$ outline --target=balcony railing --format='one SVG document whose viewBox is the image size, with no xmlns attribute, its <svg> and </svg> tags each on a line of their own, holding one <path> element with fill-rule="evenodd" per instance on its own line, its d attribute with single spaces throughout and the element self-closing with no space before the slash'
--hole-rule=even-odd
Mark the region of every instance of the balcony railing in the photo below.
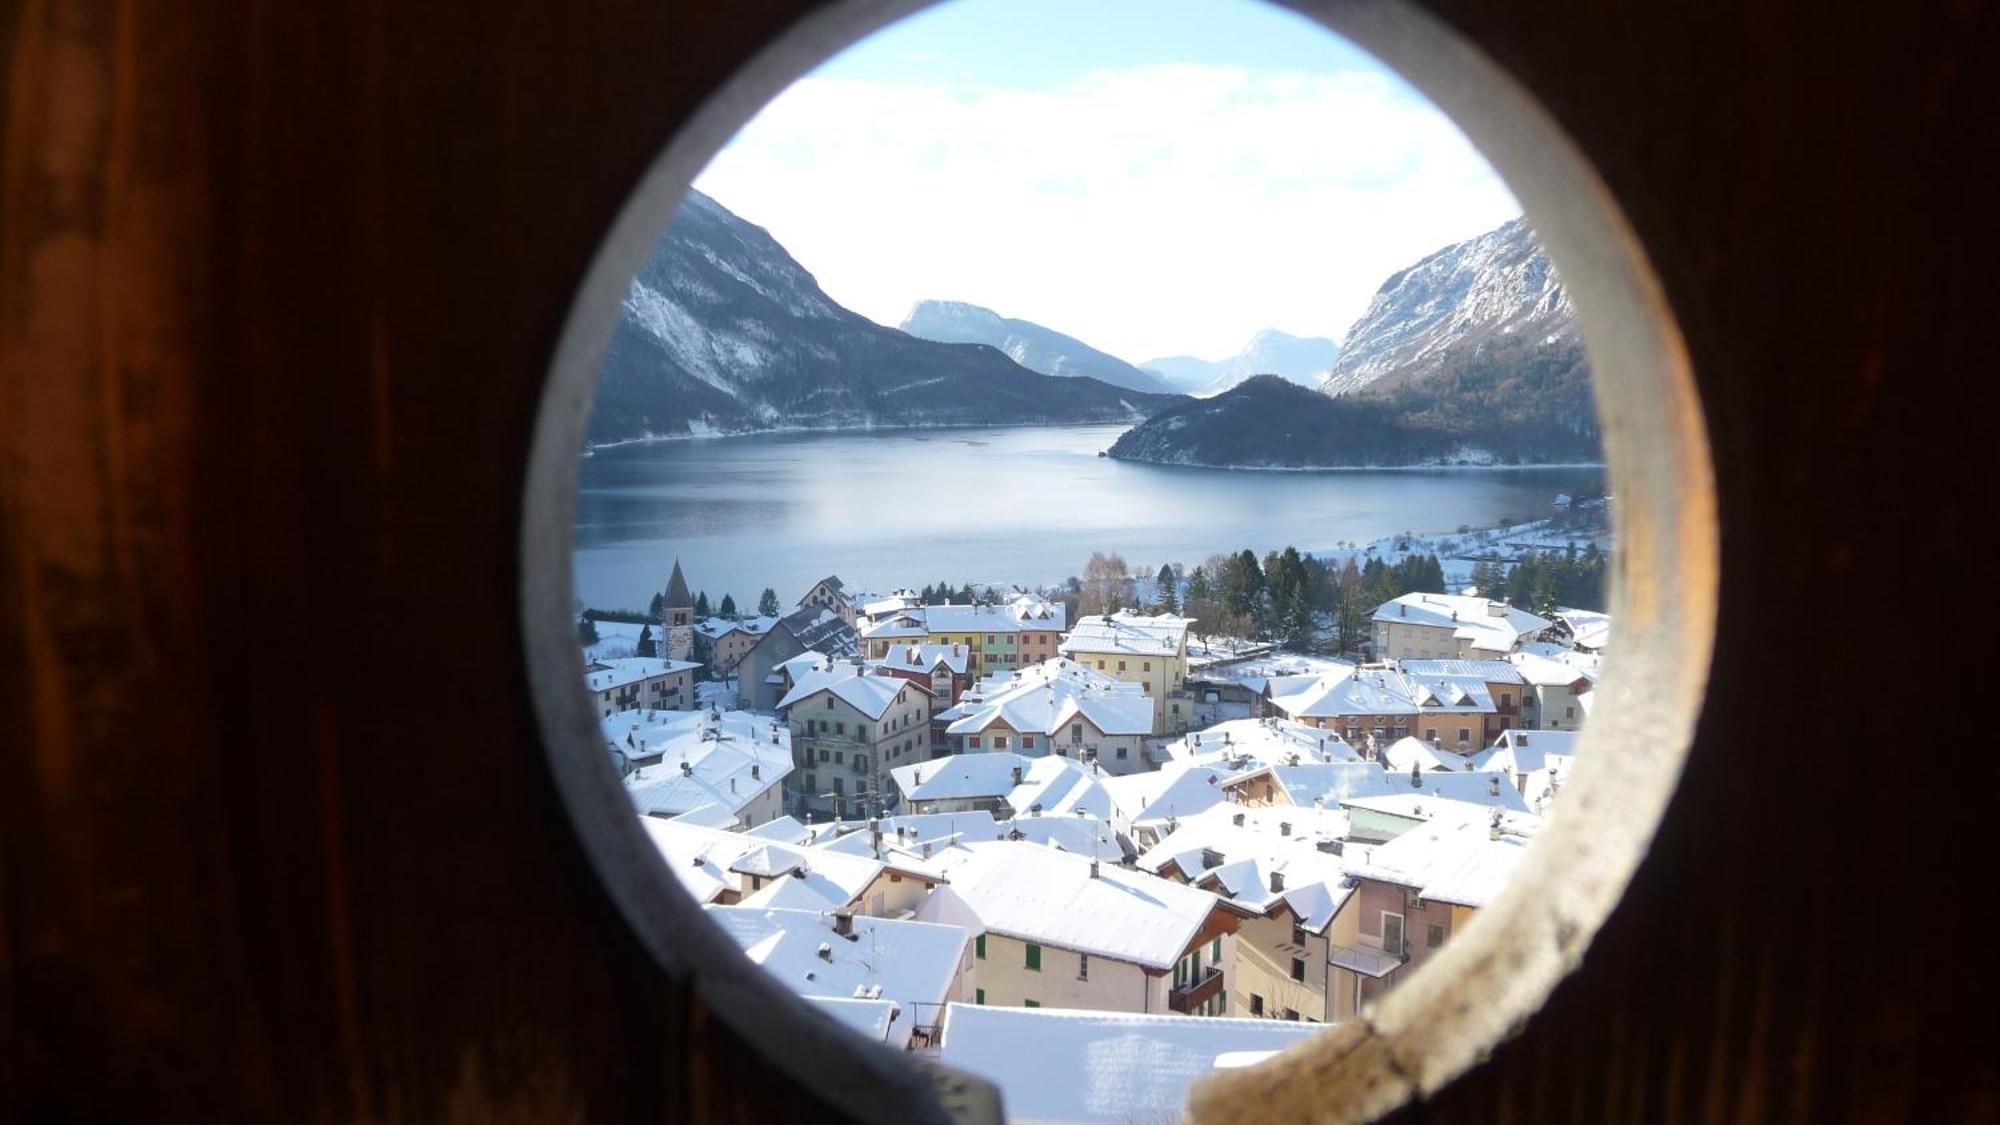
<svg viewBox="0 0 2000 1125">
<path fill-rule="evenodd" d="M 1195 1010 L 1222 990 L 1223 972 L 1212 966 L 1204 968 L 1200 979 L 1173 989 L 1169 995 L 1169 1009 L 1176 1012 L 1187 1013 Z"/>
<path fill-rule="evenodd" d="M 1405 960 L 1400 956 L 1376 947 L 1366 946 L 1343 946 L 1337 945 L 1330 948 L 1330 960 L 1333 965 L 1377 979 L 1390 975 L 1403 966 Z"/>
</svg>

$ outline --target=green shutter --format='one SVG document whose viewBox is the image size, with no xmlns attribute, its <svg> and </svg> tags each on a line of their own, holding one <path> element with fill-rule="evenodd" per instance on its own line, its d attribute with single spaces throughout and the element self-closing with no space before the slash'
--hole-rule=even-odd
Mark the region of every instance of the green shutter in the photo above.
<svg viewBox="0 0 2000 1125">
<path fill-rule="evenodd" d="M 1023 1002 L 1025 1008 L 1037 1008 L 1042 1007 L 1037 1000 L 1027 999 Z"/>
<path fill-rule="evenodd" d="M 1211 951 L 1211 959 L 1212 963 L 1219 966 L 1222 959 L 1220 938 L 1219 936 L 1213 940 Z"/>
<path fill-rule="evenodd" d="M 975 989 L 975 1003 L 978 1005 L 984 1005 L 986 1002 L 986 995 L 984 989 Z"/>
<path fill-rule="evenodd" d="M 976 949 L 976 957 L 979 959 L 985 959 L 987 955 L 986 942 L 986 934 L 981 934 L 976 937 L 975 947 Z"/>
<path fill-rule="evenodd" d="M 1041 947 L 1034 943 L 1027 943 L 1026 948 L 1026 956 L 1025 967 L 1030 970 L 1039 971 L 1041 967 Z"/>
</svg>

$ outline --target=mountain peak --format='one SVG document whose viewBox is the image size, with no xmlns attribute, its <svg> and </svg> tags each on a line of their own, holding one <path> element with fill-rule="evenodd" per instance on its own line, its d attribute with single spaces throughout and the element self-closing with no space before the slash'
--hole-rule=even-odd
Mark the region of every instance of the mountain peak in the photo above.
<svg viewBox="0 0 2000 1125">
<path fill-rule="evenodd" d="M 981 306 L 955 301 L 925 300 L 917 302 L 900 326 L 902 331 L 918 338 L 945 343 L 976 343 L 995 347 L 1028 369 L 1056 377 L 1088 376 L 1116 386 L 1147 393 L 1172 393 L 1172 385 L 1154 373 L 1140 370 L 1069 335 L 1029 321 L 1008 318 Z"/>
</svg>

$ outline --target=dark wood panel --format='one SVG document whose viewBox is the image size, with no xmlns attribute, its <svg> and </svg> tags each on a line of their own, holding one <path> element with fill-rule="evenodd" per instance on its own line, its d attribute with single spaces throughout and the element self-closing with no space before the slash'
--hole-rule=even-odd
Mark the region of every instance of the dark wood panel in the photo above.
<svg viewBox="0 0 2000 1125">
<path fill-rule="evenodd" d="M 24 3 L 10 11 L 0 264 L 0 1117 L 779 1120 L 811 1113 L 812 1099 L 653 961 L 603 894 L 550 789 L 523 678 L 514 537 L 535 397 L 577 281 L 626 193 L 704 92 L 807 4 L 493 2 L 482 6 Z M 1648 245 L 1686 332 L 1707 405 L 1721 488 L 1723 583 L 1715 684 L 1684 784 L 1651 857 L 1579 972 L 1516 1041 L 1411 1116 L 1482 1120 L 1993 1119 L 2000 1095 L 1986 1033 L 2000 995 L 1977 912 L 1992 885 L 1985 796 L 2000 772 L 1983 746 L 1985 615 L 1975 600 L 1994 559 L 1990 383 L 2000 46 L 1991 3 L 1914 6 L 1438 0 L 1434 8 L 1520 74 L 1592 154 Z M 1906 732 L 1931 725 L 1952 741 L 1912 754 Z"/>
</svg>

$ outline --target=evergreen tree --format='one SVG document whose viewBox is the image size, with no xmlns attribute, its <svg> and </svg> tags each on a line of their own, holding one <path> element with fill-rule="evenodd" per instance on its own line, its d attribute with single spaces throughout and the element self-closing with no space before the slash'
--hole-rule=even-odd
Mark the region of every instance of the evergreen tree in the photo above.
<svg viewBox="0 0 2000 1125">
<path fill-rule="evenodd" d="M 600 637 L 595 622 L 587 617 L 580 617 L 577 622 L 578 638 L 580 645 L 589 646 L 599 643 Z"/>
<path fill-rule="evenodd" d="M 652 635 L 650 625 L 643 625 L 641 633 L 635 646 L 634 655 L 645 658 L 654 658 L 659 656 L 657 644 Z"/>
<path fill-rule="evenodd" d="M 1156 591 L 1156 598 L 1161 609 L 1168 613 L 1178 613 L 1178 600 L 1176 590 L 1177 582 L 1170 564 L 1162 564 L 1155 581 Z"/>
<path fill-rule="evenodd" d="M 656 592 L 649 603 L 648 616 L 654 620 L 659 620 L 663 618 L 665 609 L 663 592 Z"/>
<path fill-rule="evenodd" d="M 975 598 L 973 590 L 969 582 L 963 585 L 958 595 L 958 600 L 967 605 L 971 605 L 975 604 Z"/>
<path fill-rule="evenodd" d="M 705 591 L 698 593 L 693 610 L 693 614 L 696 620 L 704 620 L 712 616 L 712 609 Z"/>
<path fill-rule="evenodd" d="M 720 604 L 719 612 L 722 617 L 734 619 L 737 615 L 737 607 L 732 595 L 725 593 Z"/>
<path fill-rule="evenodd" d="M 757 614 L 768 617 L 778 616 L 780 607 L 778 599 L 774 589 L 766 587 L 760 596 L 757 607 Z"/>
</svg>

